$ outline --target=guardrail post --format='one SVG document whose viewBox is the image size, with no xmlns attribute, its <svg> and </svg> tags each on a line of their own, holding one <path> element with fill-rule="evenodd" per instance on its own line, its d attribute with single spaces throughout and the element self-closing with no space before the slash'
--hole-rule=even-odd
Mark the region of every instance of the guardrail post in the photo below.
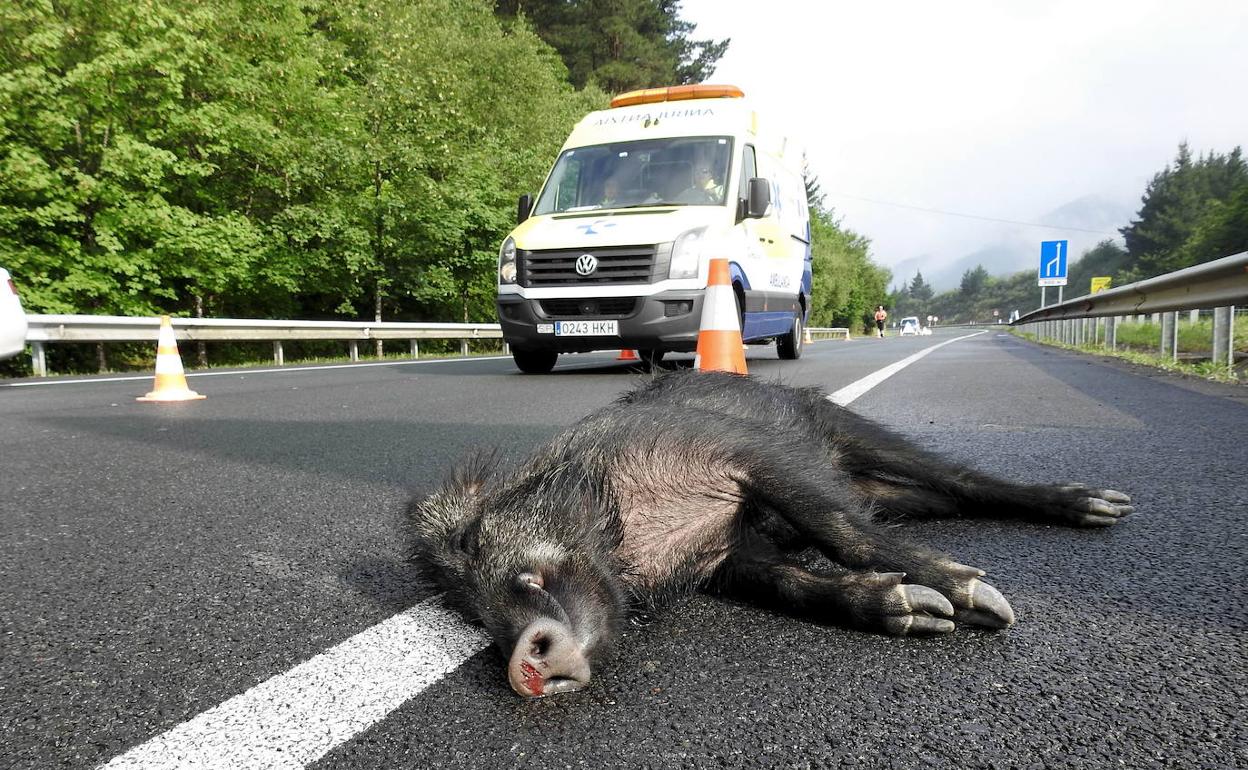
<svg viewBox="0 0 1248 770">
<path fill-rule="evenodd" d="M 1111 350 L 1116 350 L 1116 334 L 1118 318 L 1113 316 L 1105 317 L 1105 328 L 1104 345 Z"/>
<path fill-rule="evenodd" d="M 510 350 L 509 345 L 505 340 L 502 345 L 502 353 L 504 356 L 511 355 L 511 351 Z"/>
<path fill-rule="evenodd" d="M 1168 356 L 1177 361 L 1177 352 L 1175 343 L 1177 336 L 1177 311 L 1171 311 L 1161 314 L 1161 332 L 1160 353 L 1163 357 Z"/>
<path fill-rule="evenodd" d="M 41 341 L 31 341 L 31 363 L 34 376 L 42 377 L 47 376 L 46 356 L 44 345 Z"/>
<path fill-rule="evenodd" d="M 282 342 L 276 339 L 273 343 L 273 351 L 274 363 L 276 366 L 280 366 L 284 365 L 284 352 Z"/>
<path fill-rule="evenodd" d="M 410 352 L 410 357 L 413 359 L 419 359 L 419 345 L 418 340 L 413 338 L 409 340 Z"/>
<path fill-rule="evenodd" d="M 1194 309 L 1190 311 L 1189 320 L 1191 324 L 1195 324 L 1199 322 L 1200 310 L 1198 309 Z"/>
<path fill-rule="evenodd" d="M 1220 307 L 1214 309 L 1213 334 L 1213 349 L 1212 360 L 1216 367 L 1226 360 L 1228 367 L 1228 373 L 1232 372 L 1234 357 L 1231 345 L 1234 311 L 1234 307 Z"/>
<path fill-rule="evenodd" d="M 467 338 L 462 338 L 460 344 L 460 354 L 465 357 L 469 355 L 469 347 Z"/>
<path fill-rule="evenodd" d="M 349 360 L 353 362 L 359 362 L 358 341 L 352 339 L 349 343 Z"/>
</svg>

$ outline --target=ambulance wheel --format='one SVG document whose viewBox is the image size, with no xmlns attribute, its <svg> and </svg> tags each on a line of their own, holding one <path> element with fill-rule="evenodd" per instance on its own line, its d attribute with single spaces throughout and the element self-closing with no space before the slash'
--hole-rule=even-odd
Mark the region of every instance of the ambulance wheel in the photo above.
<svg viewBox="0 0 1248 770">
<path fill-rule="evenodd" d="M 555 351 L 531 351 L 513 350 L 513 358 L 517 367 L 523 372 L 529 374 L 543 374 L 548 373 L 554 368 L 558 355 Z"/>
<path fill-rule="evenodd" d="M 777 339 L 778 357 L 783 360 L 795 360 L 801 357 L 804 331 L 802 317 L 799 311 L 794 317 L 790 331 Z"/>
</svg>

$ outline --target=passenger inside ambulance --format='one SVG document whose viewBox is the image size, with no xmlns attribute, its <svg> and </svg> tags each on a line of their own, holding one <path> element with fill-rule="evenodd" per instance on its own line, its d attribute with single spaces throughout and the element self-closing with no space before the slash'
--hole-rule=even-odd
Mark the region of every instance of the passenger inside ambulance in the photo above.
<svg viewBox="0 0 1248 770">
<path fill-rule="evenodd" d="M 695 165 L 692 177 L 692 184 L 673 198 L 677 203 L 700 204 L 718 204 L 722 202 L 724 188 L 722 176 L 718 176 L 709 162 L 700 162 Z"/>
</svg>

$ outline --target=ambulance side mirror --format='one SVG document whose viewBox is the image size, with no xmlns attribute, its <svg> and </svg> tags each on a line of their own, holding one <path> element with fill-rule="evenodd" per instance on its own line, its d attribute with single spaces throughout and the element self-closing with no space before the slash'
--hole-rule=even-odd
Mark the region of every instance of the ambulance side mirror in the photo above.
<svg viewBox="0 0 1248 770">
<path fill-rule="evenodd" d="M 517 224 L 522 223 L 528 219 L 530 215 L 532 207 L 532 196 L 527 193 L 519 197 L 517 209 Z"/>
<path fill-rule="evenodd" d="M 755 177 L 748 180 L 748 196 L 745 215 L 748 218 L 760 218 L 764 216 L 771 201 L 770 192 L 770 184 L 767 179 Z"/>
</svg>

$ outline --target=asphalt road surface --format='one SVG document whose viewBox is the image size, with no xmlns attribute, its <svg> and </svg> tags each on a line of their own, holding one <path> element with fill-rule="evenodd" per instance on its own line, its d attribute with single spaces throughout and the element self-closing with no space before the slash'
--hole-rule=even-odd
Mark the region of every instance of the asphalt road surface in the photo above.
<svg viewBox="0 0 1248 770">
<path fill-rule="evenodd" d="M 507 358 L 215 373 L 189 380 L 207 400 L 169 405 L 135 403 L 150 381 L 102 378 L 0 389 L 0 768 L 285 767 L 346 768 L 495 767 L 1248 768 L 1246 633 L 1248 392 L 1043 348 L 994 331 L 939 330 L 936 336 L 816 342 L 798 362 L 779 362 L 773 348 L 751 348 L 749 366 L 754 376 L 838 391 L 922 350 L 948 342 L 857 395 L 850 408 L 889 424 L 926 446 L 987 471 L 1023 481 L 1084 481 L 1129 492 L 1139 512 L 1107 531 L 959 520 L 910 526 L 909 535 L 981 568 L 1014 605 L 1018 623 L 1002 633 L 962 629 L 940 639 L 898 639 L 810 624 L 751 607 L 698 596 L 625 631 L 616 651 L 584 691 L 526 703 L 509 691 L 500 654 L 417 585 L 405 561 L 399 514 L 410 492 L 427 488 L 470 447 L 492 444 L 515 456 L 649 376 L 607 354 L 565 357 L 551 376 L 521 376 Z"/>
</svg>

